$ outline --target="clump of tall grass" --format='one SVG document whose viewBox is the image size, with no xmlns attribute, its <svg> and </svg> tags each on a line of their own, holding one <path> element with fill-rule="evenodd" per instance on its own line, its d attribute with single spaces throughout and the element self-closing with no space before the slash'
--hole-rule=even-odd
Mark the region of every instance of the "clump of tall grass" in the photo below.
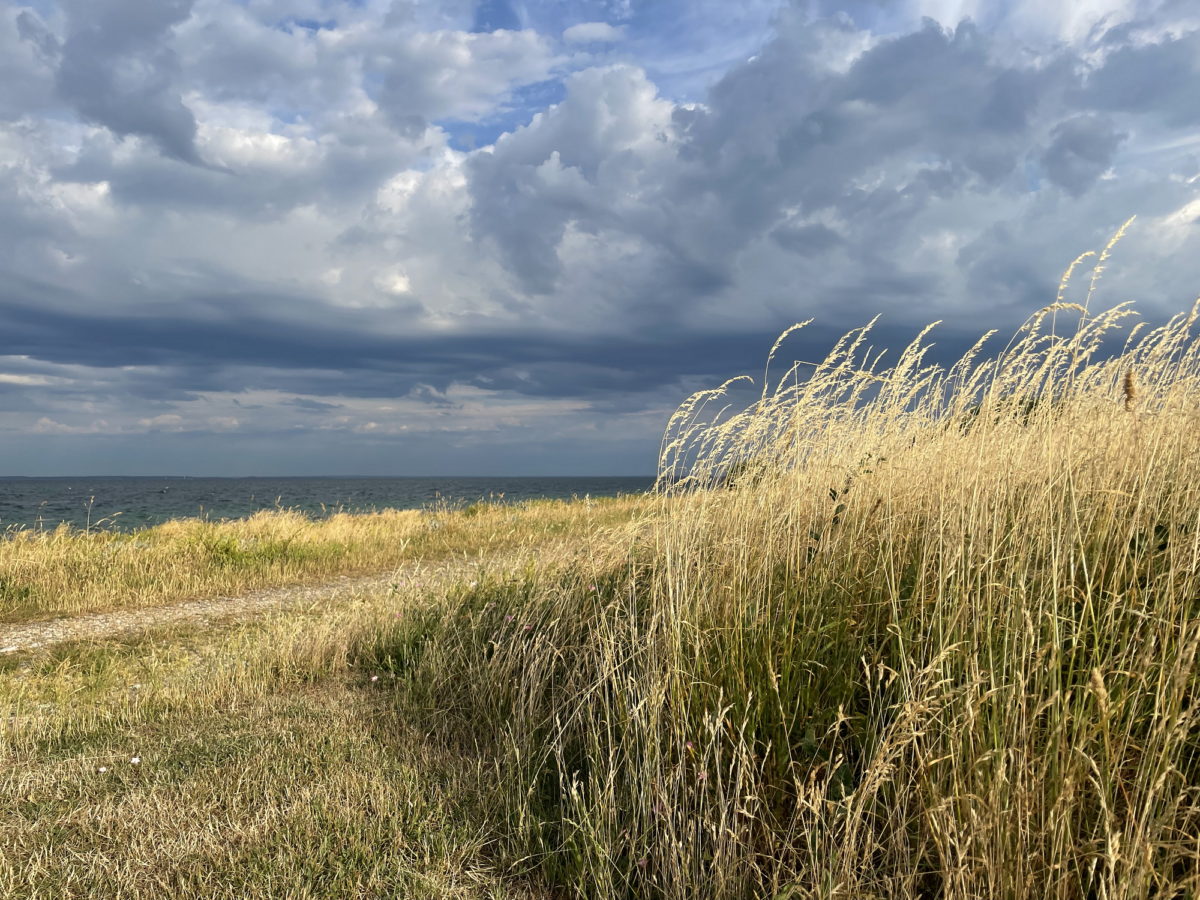
<svg viewBox="0 0 1200 900">
<path fill-rule="evenodd" d="M 1143 335 L 1133 328 L 1119 353 L 1105 349 L 1131 309 L 1125 304 L 1096 316 L 1060 300 L 1034 316 L 1000 355 L 984 359 L 982 340 L 948 371 L 925 363 L 924 331 L 890 369 L 863 351 L 870 329 L 852 332 L 812 371 L 791 370 L 749 410 L 716 422 L 704 412 L 723 392 L 699 393 L 672 420 L 661 459 L 662 508 L 650 539 L 594 555 L 552 580 L 486 584 L 463 592 L 406 660 L 403 703 L 438 733 L 500 755 L 511 809 L 499 851 L 583 897 L 1183 897 L 1200 893 L 1200 667 L 1200 344 L 1192 333 L 1200 306 Z M 1056 320 L 1070 311 L 1079 322 L 1063 336 Z"/>
</svg>

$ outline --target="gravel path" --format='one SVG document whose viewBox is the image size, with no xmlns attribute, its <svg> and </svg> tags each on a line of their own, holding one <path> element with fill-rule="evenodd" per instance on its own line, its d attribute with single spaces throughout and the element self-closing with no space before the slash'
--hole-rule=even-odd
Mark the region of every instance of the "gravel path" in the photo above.
<svg viewBox="0 0 1200 900">
<path fill-rule="evenodd" d="M 24 625 L 10 626 L 0 625 L 0 654 L 36 649 L 67 641 L 89 638 L 101 638 L 138 632 L 161 625 L 180 622 L 203 623 L 234 618 L 247 618 L 266 609 L 276 609 L 301 603 L 309 605 L 335 600 L 356 593 L 363 593 L 384 589 L 397 580 L 419 578 L 427 584 L 458 578 L 479 567 L 480 561 L 445 560 L 438 563 L 415 563 L 388 573 L 362 577 L 343 576 L 334 581 L 313 585 L 301 585 L 267 589 L 236 597 L 220 597 L 161 606 L 66 617 Z"/>
</svg>

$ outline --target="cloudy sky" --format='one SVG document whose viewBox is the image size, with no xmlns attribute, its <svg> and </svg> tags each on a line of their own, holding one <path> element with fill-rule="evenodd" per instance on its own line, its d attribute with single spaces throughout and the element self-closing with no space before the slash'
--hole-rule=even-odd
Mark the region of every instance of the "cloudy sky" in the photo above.
<svg viewBox="0 0 1200 900">
<path fill-rule="evenodd" d="M 812 359 L 840 334 L 882 313 L 876 344 L 900 347 L 935 318 L 940 352 L 950 353 L 992 326 L 1008 332 L 1053 297 L 1062 269 L 1136 213 L 1140 217 L 1104 275 L 1100 305 L 1133 298 L 1151 322 L 1190 306 L 1200 288 L 1200 4 L 1186 0 L 344 0 L 0 0 L 0 474 L 651 474 L 667 415 L 690 391 L 758 370 L 779 331 L 801 318 L 816 322 L 785 345 L 784 357 Z"/>
</svg>

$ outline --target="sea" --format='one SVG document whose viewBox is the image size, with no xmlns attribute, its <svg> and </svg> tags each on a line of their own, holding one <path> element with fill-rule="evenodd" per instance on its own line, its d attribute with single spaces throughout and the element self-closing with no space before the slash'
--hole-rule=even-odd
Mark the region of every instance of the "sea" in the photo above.
<svg viewBox="0 0 1200 900">
<path fill-rule="evenodd" d="M 653 476 L 541 477 L 113 477 L 102 477 L 0 478 L 0 532 L 13 529 L 53 529 L 63 522 L 78 528 L 97 528 L 134 531 L 177 518 L 201 517 L 213 520 L 245 518 L 263 509 L 293 509 L 318 518 L 338 512 L 366 512 L 388 509 L 419 509 L 444 504 L 461 507 L 479 501 L 510 503 L 539 499 L 570 500 L 644 493 L 654 486 Z"/>
</svg>

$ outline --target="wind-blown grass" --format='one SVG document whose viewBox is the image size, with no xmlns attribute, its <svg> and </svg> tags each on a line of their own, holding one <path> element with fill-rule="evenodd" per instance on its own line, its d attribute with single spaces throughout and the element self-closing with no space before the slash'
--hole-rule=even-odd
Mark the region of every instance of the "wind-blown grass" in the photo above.
<svg viewBox="0 0 1200 900">
<path fill-rule="evenodd" d="M 1196 309 L 1104 356 L 1098 351 L 1129 310 L 1125 305 L 1093 318 L 1081 306 L 1058 303 L 1035 316 L 1001 356 L 981 362 L 978 346 L 948 372 L 924 364 L 920 338 L 886 371 L 861 354 L 867 330 L 852 333 L 805 379 L 792 372 L 750 410 L 714 424 L 702 411 L 720 392 L 699 395 L 681 410 L 664 441 L 662 509 L 651 541 L 538 586 L 490 585 L 468 592 L 425 633 L 420 656 L 406 667 L 401 704 L 445 735 L 481 744 L 503 759 L 510 809 L 504 852 L 580 897 L 1186 897 L 1200 892 L 1200 730 L 1196 717 L 1200 629 L 1200 345 L 1193 335 Z M 1062 337 L 1051 326 L 1067 309 L 1080 315 L 1079 326 Z"/>
</svg>

